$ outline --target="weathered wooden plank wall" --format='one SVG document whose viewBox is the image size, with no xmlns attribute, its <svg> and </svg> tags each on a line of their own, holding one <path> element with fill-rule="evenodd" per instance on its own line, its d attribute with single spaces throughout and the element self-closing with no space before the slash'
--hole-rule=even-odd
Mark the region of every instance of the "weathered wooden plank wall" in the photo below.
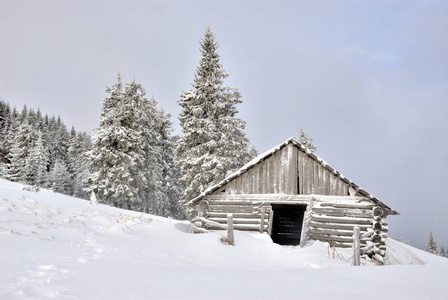
<svg viewBox="0 0 448 300">
<path fill-rule="evenodd" d="M 222 192 L 226 194 L 302 194 L 332 195 L 343 196 L 348 195 L 349 188 L 349 184 L 329 170 L 327 170 L 323 164 L 313 159 L 301 150 L 292 145 L 288 145 L 265 159 L 241 175 L 232 180 L 219 189 L 218 193 Z"/>
<path fill-rule="evenodd" d="M 349 187 L 347 183 L 332 172 L 326 169 L 322 163 L 314 160 L 305 153 L 296 148 L 297 159 L 295 160 L 297 163 L 297 173 L 298 178 L 299 194 L 335 195 L 340 196 L 347 196 Z"/>
</svg>

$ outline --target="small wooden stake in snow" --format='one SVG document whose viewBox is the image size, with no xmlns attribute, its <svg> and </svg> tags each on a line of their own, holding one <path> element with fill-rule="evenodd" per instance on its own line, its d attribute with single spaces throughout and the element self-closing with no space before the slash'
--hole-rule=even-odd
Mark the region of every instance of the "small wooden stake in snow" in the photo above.
<svg viewBox="0 0 448 300">
<path fill-rule="evenodd" d="M 265 215 L 266 207 L 264 206 L 262 206 L 261 211 L 261 216 L 260 229 L 260 233 L 263 233 L 264 231 L 264 227 Z"/>
<path fill-rule="evenodd" d="M 228 227 L 227 240 L 228 244 L 234 246 L 234 239 L 233 222 L 233 216 L 230 212 L 230 214 L 227 214 L 227 223 Z"/>
<path fill-rule="evenodd" d="M 353 265 L 355 266 L 359 266 L 360 264 L 360 227 L 356 226 L 353 229 L 353 247 L 354 251 L 353 256 Z"/>
<path fill-rule="evenodd" d="M 95 205 L 97 204 L 97 200 L 94 192 L 92 189 L 90 197 L 90 204 Z"/>
</svg>

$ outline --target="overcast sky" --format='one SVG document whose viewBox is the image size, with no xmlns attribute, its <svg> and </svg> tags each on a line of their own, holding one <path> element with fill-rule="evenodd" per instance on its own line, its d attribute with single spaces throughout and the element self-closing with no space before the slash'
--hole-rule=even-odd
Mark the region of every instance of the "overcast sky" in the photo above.
<svg viewBox="0 0 448 300">
<path fill-rule="evenodd" d="M 238 87 L 243 97 L 239 117 L 247 122 L 246 134 L 261 153 L 295 135 L 301 126 L 314 140 L 320 156 L 339 171 L 401 214 L 388 218 L 391 237 L 406 239 L 415 246 L 424 247 L 431 230 L 439 245 L 448 246 L 448 1 L 184 1 L 36 1 L 0 0 L 0 97 L 19 109 L 24 105 L 52 115 L 59 115 L 68 126 L 74 125 L 77 130 L 90 131 L 97 126 L 106 88 L 114 84 L 117 72 L 121 71 L 124 81 L 139 81 L 172 116 L 179 134 L 177 99 L 183 90 L 189 90 L 200 59 L 199 43 L 207 26 L 210 25 L 220 45 L 218 49 L 224 69 L 230 74 L 225 84 Z"/>
</svg>

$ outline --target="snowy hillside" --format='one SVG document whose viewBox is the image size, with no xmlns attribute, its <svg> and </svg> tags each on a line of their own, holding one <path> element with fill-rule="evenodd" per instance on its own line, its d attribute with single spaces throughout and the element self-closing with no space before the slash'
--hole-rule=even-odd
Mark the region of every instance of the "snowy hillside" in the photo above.
<svg viewBox="0 0 448 300">
<path fill-rule="evenodd" d="M 447 299 L 448 259 L 435 256 L 392 240 L 388 240 L 389 254 L 388 261 L 396 265 L 351 267 L 350 262 L 351 251 L 339 249 L 335 252 L 324 243 L 316 242 L 304 248 L 280 246 L 272 243 L 268 236 L 256 233 L 236 232 L 234 247 L 223 245 L 219 237 L 224 233 L 194 234 L 188 233 L 189 222 L 181 222 L 118 209 L 102 205 L 90 205 L 88 201 L 73 198 L 43 190 L 36 192 L 22 191 L 22 185 L 0 179 L 0 299 L 261 299 L 296 299 L 303 297 L 317 299 L 365 299 L 370 296 L 385 299 Z"/>
</svg>

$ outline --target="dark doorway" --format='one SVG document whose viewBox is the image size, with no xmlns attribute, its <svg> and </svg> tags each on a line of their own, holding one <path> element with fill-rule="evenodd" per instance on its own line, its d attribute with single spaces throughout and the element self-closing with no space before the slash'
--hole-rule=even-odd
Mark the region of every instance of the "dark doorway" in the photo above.
<svg viewBox="0 0 448 300">
<path fill-rule="evenodd" d="M 272 205 L 273 213 L 273 220 L 271 237 L 274 243 L 282 245 L 299 245 L 300 241 L 302 228 L 304 213 L 306 209 L 306 205 Z"/>
</svg>

